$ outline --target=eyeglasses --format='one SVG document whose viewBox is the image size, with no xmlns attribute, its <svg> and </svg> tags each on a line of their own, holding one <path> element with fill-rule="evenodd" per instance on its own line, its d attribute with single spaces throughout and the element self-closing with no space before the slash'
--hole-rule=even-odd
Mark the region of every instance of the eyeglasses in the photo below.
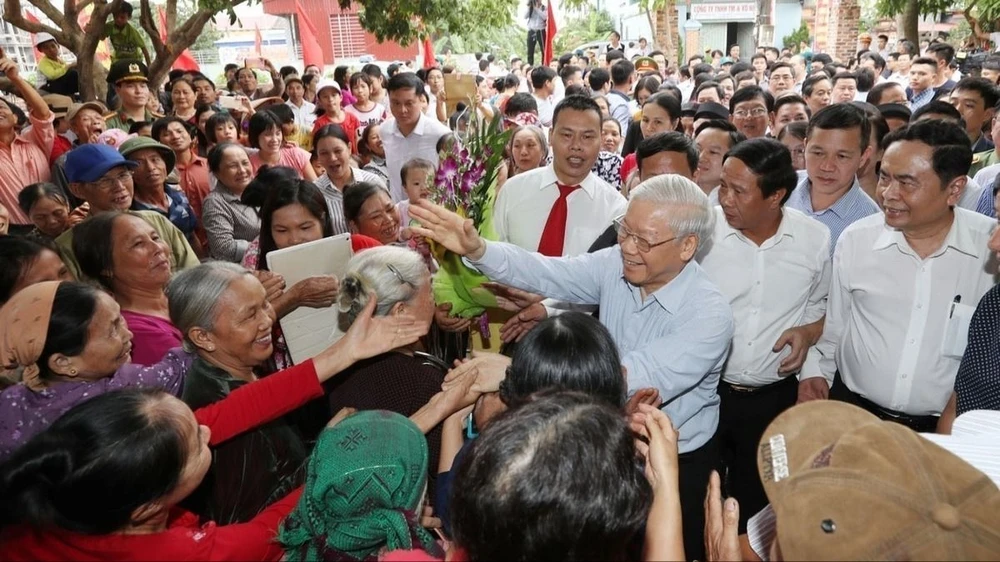
<svg viewBox="0 0 1000 562">
<path fill-rule="evenodd" d="M 110 191 L 118 185 L 125 186 L 133 179 L 133 173 L 131 170 L 127 170 L 113 177 L 106 177 L 91 183 L 104 193 Z"/>
<path fill-rule="evenodd" d="M 623 222 L 623 217 L 618 217 L 613 222 L 617 235 L 617 240 L 619 244 L 623 243 L 626 239 L 631 238 L 636 245 L 639 252 L 644 253 L 648 253 L 651 249 L 675 240 L 680 237 L 676 236 L 656 243 L 652 243 L 634 233 L 625 226 Z"/>
<path fill-rule="evenodd" d="M 733 112 L 733 116 L 738 118 L 757 117 L 761 117 L 767 114 L 767 109 L 758 107 L 751 110 L 737 110 Z"/>
</svg>

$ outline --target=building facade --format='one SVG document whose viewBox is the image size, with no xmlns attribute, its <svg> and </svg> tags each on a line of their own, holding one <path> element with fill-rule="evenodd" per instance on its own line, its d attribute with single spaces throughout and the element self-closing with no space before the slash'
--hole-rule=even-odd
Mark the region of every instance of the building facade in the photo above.
<svg viewBox="0 0 1000 562">
<path fill-rule="evenodd" d="M 358 6 L 354 3 L 347 9 L 341 9 L 338 0 L 300 0 L 303 8 L 317 32 L 317 40 L 322 50 L 325 64 L 334 64 L 343 59 L 357 59 L 368 54 L 380 61 L 415 60 L 418 54 L 418 46 L 416 42 L 404 47 L 394 42 L 379 42 L 373 34 L 367 32 L 361 27 L 358 17 Z M 296 9 L 296 0 L 262 0 L 265 13 L 274 15 L 295 17 Z"/>
</svg>

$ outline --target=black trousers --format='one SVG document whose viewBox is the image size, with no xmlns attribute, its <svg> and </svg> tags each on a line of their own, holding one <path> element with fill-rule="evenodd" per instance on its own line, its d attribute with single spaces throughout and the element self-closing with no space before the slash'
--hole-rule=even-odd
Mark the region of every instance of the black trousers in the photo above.
<svg viewBox="0 0 1000 562">
<path fill-rule="evenodd" d="M 50 93 L 67 96 L 75 99 L 79 90 L 79 77 L 76 69 L 70 69 L 64 75 L 57 79 L 47 81 L 43 88 Z"/>
<path fill-rule="evenodd" d="M 718 391 L 720 398 L 720 423 L 717 435 L 723 472 L 724 489 L 727 497 L 735 497 L 739 503 L 740 511 L 739 532 L 746 533 L 747 520 L 766 506 L 768 502 L 758 474 L 757 461 L 757 447 L 766 428 L 778 415 L 796 403 L 798 386 L 796 377 L 790 376 L 782 380 L 751 392 L 721 382 Z"/>
<path fill-rule="evenodd" d="M 534 67 L 535 46 L 537 42 L 540 54 L 541 53 L 544 59 L 545 30 L 528 30 L 527 41 L 527 52 L 528 64 Z M 527 76 L 526 79 L 530 79 Z"/>
<path fill-rule="evenodd" d="M 883 407 L 850 390 L 843 381 L 838 371 L 829 394 L 830 399 L 847 402 L 866 410 L 882 420 L 889 421 L 901 424 L 917 432 L 930 433 L 936 432 L 939 416 L 929 415 L 917 416 L 891 410 Z"/>
<path fill-rule="evenodd" d="M 705 516 L 704 509 L 704 501 L 711 472 L 718 467 L 719 457 L 716 435 L 704 445 L 693 451 L 679 455 L 679 481 L 685 555 L 688 560 L 705 560 L 704 535 Z"/>
</svg>

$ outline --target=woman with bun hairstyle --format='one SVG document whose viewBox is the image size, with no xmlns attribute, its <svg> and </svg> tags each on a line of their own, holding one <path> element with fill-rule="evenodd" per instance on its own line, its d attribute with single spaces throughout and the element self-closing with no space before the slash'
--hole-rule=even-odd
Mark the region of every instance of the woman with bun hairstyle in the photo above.
<svg viewBox="0 0 1000 562">
<path fill-rule="evenodd" d="M 431 284 L 431 276 L 421 256 L 411 250 L 390 245 L 367 250 L 353 257 L 341 282 L 339 298 L 341 329 L 347 329 L 358 319 L 360 311 L 368 305 L 372 294 L 376 295 L 375 315 L 392 317 L 402 314 L 412 315 L 417 323 L 427 330 L 433 321 L 435 309 Z M 376 409 L 387 410 L 410 416 L 426 404 L 441 388 L 444 372 L 439 361 L 419 351 L 418 343 L 414 342 L 388 351 L 353 366 L 326 385 L 331 413 L 347 406 L 361 410 Z M 441 429 L 437 428 L 428 434 L 431 458 L 437 459 L 440 451 Z M 430 485 L 432 489 L 437 470 L 432 470 Z"/>
</svg>

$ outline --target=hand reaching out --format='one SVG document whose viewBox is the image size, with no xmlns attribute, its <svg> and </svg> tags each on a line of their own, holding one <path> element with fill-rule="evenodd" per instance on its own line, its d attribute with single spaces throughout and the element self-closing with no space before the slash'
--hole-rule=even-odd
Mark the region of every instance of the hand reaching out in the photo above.
<svg viewBox="0 0 1000 562">
<path fill-rule="evenodd" d="M 468 256 L 473 259 L 480 258 L 485 250 L 485 243 L 476 230 L 471 219 L 465 219 L 441 206 L 432 203 L 425 199 L 409 207 L 410 215 L 421 225 L 410 227 L 415 234 L 429 238 L 441 244 L 449 250 L 463 256 Z"/>
</svg>

